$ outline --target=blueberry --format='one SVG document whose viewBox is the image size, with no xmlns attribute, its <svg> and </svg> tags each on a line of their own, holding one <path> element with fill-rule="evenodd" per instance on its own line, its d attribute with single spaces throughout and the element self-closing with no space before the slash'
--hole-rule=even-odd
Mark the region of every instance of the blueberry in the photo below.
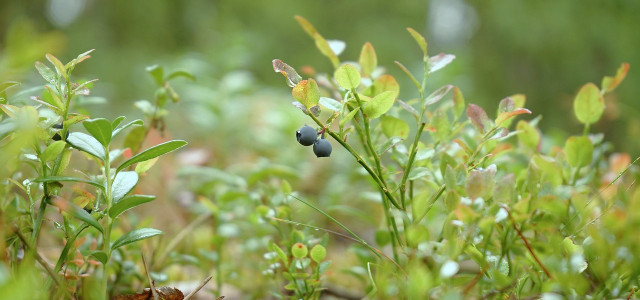
<svg viewBox="0 0 640 300">
<path fill-rule="evenodd" d="M 296 137 L 298 142 L 304 146 L 309 146 L 314 144 L 314 143 L 317 139 L 317 134 L 316 130 L 309 126 L 305 125 L 297 131 L 296 132 Z"/>
<path fill-rule="evenodd" d="M 55 129 L 61 129 L 63 128 L 63 124 L 61 123 L 56 123 L 58 124 L 54 124 L 52 127 Z"/>
<path fill-rule="evenodd" d="M 327 140 L 323 138 L 322 138 L 318 140 L 313 144 L 313 150 L 316 156 L 319 157 L 329 157 L 331 153 L 332 149 L 331 143 Z"/>
</svg>

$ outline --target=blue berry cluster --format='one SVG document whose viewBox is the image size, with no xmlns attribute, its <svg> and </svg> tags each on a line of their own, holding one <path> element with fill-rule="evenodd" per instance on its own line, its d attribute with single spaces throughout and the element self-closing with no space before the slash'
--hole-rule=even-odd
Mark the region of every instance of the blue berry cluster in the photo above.
<svg viewBox="0 0 640 300">
<path fill-rule="evenodd" d="M 318 132 L 310 126 L 306 125 L 296 131 L 296 136 L 297 140 L 301 145 L 305 146 L 309 146 L 313 145 L 313 151 L 317 157 L 329 157 L 332 151 L 332 147 L 329 141 L 324 138 L 324 132 L 318 140 Z"/>
</svg>

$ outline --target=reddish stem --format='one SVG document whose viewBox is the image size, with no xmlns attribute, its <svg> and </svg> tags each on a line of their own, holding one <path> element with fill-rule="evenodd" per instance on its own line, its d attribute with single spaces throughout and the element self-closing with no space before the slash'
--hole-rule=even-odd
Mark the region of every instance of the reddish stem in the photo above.
<svg viewBox="0 0 640 300">
<path fill-rule="evenodd" d="M 539 259 L 532 249 L 529 243 L 520 230 L 517 228 L 515 220 L 507 207 L 503 205 L 504 206 L 500 206 L 507 212 L 510 219 L 515 230 L 524 243 L 526 247 L 535 260 L 547 276 L 548 278 L 552 278 L 551 274 Z"/>
</svg>

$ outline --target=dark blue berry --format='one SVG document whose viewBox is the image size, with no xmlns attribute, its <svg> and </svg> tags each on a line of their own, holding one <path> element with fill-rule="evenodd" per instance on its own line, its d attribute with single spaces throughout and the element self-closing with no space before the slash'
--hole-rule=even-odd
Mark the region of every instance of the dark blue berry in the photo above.
<svg viewBox="0 0 640 300">
<path fill-rule="evenodd" d="M 297 131 L 296 132 L 296 137 L 298 142 L 304 146 L 309 146 L 314 144 L 314 143 L 317 139 L 317 134 L 316 130 L 309 126 L 305 125 Z"/>
<path fill-rule="evenodd" d="M 316 156 L 319 157 L 329 157 L 332 151 L 332 147 L 330 142 L 327 140 L 323 138 L 322 138 L 318 140 L 313 144 L 313 150 Z"/>
</svg>

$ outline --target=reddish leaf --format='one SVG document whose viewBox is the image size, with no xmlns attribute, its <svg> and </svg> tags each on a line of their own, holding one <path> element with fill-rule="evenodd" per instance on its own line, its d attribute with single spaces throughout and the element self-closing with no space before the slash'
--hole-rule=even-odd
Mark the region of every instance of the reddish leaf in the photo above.
<svg viewBox="0 0 640 300">
<path fill-rule="evenodd" d="M 467 116 L 471 121 L 472 123 L 479 131 L 484 132 L 492 125 L 491 122 L 486 113 L 480 106 L 473 104 L 469 104 L 467 110 Z"/>
<path fill-rule="evenodd" d="M 628 72 L 630 65 L 627 63 L 622 63 L 620 67 L 618 69 L 614 77 L 606 76 L 603 78 L 602 83 L 602 89 L 603 93 L 605 93 L 613 91 L 622 81 L 626 76 Z"/>
<path fill-rule="evenodd" d="M 290 87 L 294 87 L 302 78 L 296 71 L 296 70 L 287 64 L 282 61 L 278 59 L 274 59 L 272 62 L 274 71 L 282 74 L 286 77 L 288 82 L 287 82 Z"/>
</svg>

